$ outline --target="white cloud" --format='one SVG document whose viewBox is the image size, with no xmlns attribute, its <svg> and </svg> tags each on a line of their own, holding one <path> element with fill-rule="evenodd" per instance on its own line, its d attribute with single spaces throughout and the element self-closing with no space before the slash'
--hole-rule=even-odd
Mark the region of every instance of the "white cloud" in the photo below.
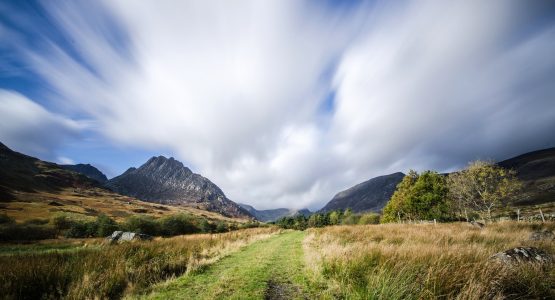
<svg viewBox="0 0 555 300">
<path fill-rule="evenodd" d="M 71 137 L 75 137 L 83 126 L 77 122 L 56 114 L 50 112 L 41 106 L 20 94 L 6 90 L 0 89 L 0 141 L 13 150 L 20 151 L 26 154 L 52 160 L 56 158 L 55 153 L 55 149 L 65 140 Z"/>
<path fill-rule="evenodd" d="M 70 158 L 62 156 L 60 156 L 57 158 L 57 162 L 60 164 L 75 164 L 74 160 L 73 160 Z"/>
<path fill-rule="evenodd" d="M 440 1 L 364 4 L 357 10 L 337 10 L 299 1 L 173 1 L 143 2 L 119 0 L 106 2 L 104 6 L 66 2 L 44 2 L 53 20 L 64 31 L 81 59 L 50 40 L 45 49 L 20 49 L 32 66 L 54 88 L 58 110 L 68 114 L 83 114 L 94 119 L 98 130 L 115 142 L 151 149 L 171 149 L 177 158 L 192 163 L 195 170 L 212 179 L 232 200 L 253 204 L 258 208 L 319 206 L 329 200 L 335 192 L 373 176 L 414 168 L 452 168 L 480 154 L 497 158 L 540 147 L 554 140 L 555 108 L 549 102 L 555 92 L 553 87 L 555 40 L 552 25 L 537 26 L 532 35 L 521 31 L 540 9 L 505 1 L 469 1 L 450 3 Z M 331 90 L 336 90 L 334 111 L 322 112 L 322 101 Z M 120 26 L 124 34 L 115 36 L 113 26 Z"/>
</svg>

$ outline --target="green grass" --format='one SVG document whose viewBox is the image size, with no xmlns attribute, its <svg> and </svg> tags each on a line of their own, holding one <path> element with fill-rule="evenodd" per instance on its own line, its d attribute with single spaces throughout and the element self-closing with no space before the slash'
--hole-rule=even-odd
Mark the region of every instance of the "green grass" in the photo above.
<svg viewBox="0 0 555 300">
<path fill-rule="evenodd" d="M 147 298 L 157 299 L 262 299 L 277 293 L 288 299 L 305 298 L 301 290 L 305 284 L 302 242 L 305 236 L 304 232 L 296 231 L 283 233 L 265 240 L 256 242 L 240 251 L 229 256 L 203 270 L 197 271 L 193 274 L 188 274 L 155 289 Z"/>
<path fill-rule="evenodd" d="M 0 256 L 8 255 L 33 254 L 37 254 L 57 252 L 72 252 L 77 251 L 84 249 L 82 244 L 69 243 L 60 243 L 58 244 L 22 244 L 4 245 L 0 246 Z M 94 245 L 86 248 L 100 249 L 100 246 Z"/>
</svg>

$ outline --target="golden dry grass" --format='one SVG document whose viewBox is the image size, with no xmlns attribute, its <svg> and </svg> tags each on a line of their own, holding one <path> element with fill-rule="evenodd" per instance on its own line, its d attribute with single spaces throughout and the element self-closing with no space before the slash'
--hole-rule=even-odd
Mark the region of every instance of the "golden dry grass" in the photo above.
<svg viewBox="0 0 555 300">
<path fill-rule="evenodd" d="M 158 238 L 150 242 L 135 242 L 118 245 L 97 245 L 93 247 L 78 247 L 70 251 L 29 252 L 0 255 L 0 288 L 4 299 L 115 299 L 148 291 L 152 285 L 174 278 L 187 272 L 195 271 L 224 257 L 255 241 L 267 238 L 279 232 L 276 227 L 247 229 L 220 234 L 204 234 L 181 236 L 170 238 Z"/>
<path fill-rule="evenodd" d="M 182 213 L 188 213 L 206 218 L 210 220 L 217 220 L 221 221 L 243 223 L 247 221 L 247 219 L 229 218 L 216 213 L 192 207 L 184 206 L 172 206 L 141 201 L 134 198 L 120 195 L 102 189 L 95 188 L 83 190 L 66 189 L 56 193 L 40 192 L 36 193 L 20 192 L 14 192 L 16 199 L 9 202 L 0 203 L 0 212 L 14 218 L 17 222 L 22 222 L 33 219 L 48 219 L 58 213 L 64 213 L 72 215 L 79 218 L 91 218 L 100 214 L 104 214 L 118 221 L 122 221 L 127 217 L 136 214 L 150 215 L 154 217 L 160 217 Z"/>
<path fill-rule="evenodd" d="M 314 284 L 313 288 L 319 298 L 374 299 L 487 299 L 555 297 L 555 271 L 552 265 L 525 264 L 513 266 L 506 266 L 489 259 L 494 253 L 518 246 L 536 246 L 553 255 L 555 251 L 555 242 L 527 240 L 531 231 L 543 227 L 553 230 L 555 224 L 538 224 L 506 222 L 489 225 L 481 231 L 466 223 L 409 225 L 397 224 L 354 226 L 337 226 L 310 230 L 304 242 L 305 256 L 311 280 Z"/>
</svg>

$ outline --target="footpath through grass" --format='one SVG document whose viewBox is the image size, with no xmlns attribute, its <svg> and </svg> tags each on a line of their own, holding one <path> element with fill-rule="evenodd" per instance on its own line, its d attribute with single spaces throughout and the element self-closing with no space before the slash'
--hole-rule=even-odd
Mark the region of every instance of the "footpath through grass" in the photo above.
<svg viewBox="0 0 555 300">
<path fill-rule="evenodd" d="M 299 299 L 304 297 L 302 289 L 305 284 L 302 243 L 305 233 L 297 231 L 280 234 L 265 240 L 256 242 L 208 267 L 196 273 L 183 276 L 168 284 L 155 289 L 147 298 L 156 299 Z"/>
</svg>

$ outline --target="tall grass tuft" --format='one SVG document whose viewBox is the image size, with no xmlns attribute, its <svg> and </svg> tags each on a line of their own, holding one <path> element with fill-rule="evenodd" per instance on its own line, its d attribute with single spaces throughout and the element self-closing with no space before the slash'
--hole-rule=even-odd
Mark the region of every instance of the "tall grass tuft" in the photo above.
<svg viewBox="0 0 555 300">
<path fill-rule="evenodd" d="M 528 264 L 504 265 L 489 258 L 494 254 L 517 246 L 531 246 L 538 247 L 553 255 L 555 251 L 555 246 L 553 242 L 527 240 L 531 231 L 543 228 L 553 229 L 555 225 L 550 223 L 544 225 L 508 222 L 489 225 L 485 230 L 479 230 L 465 223 L 408 225 L 396 224 L 356 226 L 341 226 L 310 229 L 304 244 L 305 253 L 315 292 L 320 298 L 329 299 L 527 299 L 555 299 L 555 268 L 551 265 Z"/>
</svg>

